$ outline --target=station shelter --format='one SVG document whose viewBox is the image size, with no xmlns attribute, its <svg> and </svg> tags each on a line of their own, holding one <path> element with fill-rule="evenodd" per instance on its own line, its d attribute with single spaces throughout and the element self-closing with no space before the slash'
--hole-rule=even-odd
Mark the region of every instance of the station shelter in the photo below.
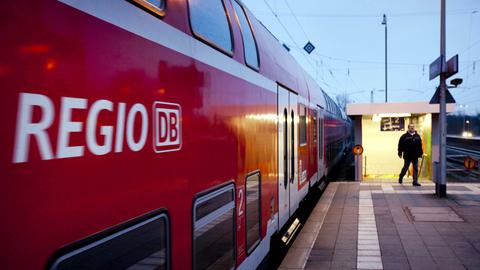
<svg viewBox="0 0 480 270">
<path fill-rule="evenodd" d="M 401 135 L 407 132 L 408 124 L 413 123 L 417 132 L 422 137 L 422 144 L 424 155 L 419 160 L 419 180 L 432 180 L 434 176 L 434 163 L 439 161 L 440 128 L 439 125 L 439 105 L 425 102 L 410 102 L 406 103 L 373 103 L 359 104 L 355 103 L 347 105 L 347 115 L 353 119 L 354 123 L 354 128 L 355 144 L 363 147 L 363 152 L 361 157 L 357 157 L 357 169 L 362 172 L 358 180 L 379 179 L 398 179 L 403 163 L 403 159 L 399 158 L 397 154 L 398 142 Z M 447 113 L 455 111 L 455 103 L 447 103 Z M 411 178 L 411 167 L 406 176 Z"/>
</svg>

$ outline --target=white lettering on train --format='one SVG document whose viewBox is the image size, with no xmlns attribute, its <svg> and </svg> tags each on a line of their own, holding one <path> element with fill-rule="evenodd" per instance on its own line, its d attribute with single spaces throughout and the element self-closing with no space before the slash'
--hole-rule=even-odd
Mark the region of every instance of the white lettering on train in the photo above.
<svg viewBox="0 0 480 270">
<path fill-rule="evenodd" d="M 155 102 L 153 106 L 153 118 L 154 122 L 153 131 L 153 145 L 154 151 L 158 153 L 163 152 L 176 151 L 181 149 L 181 127 L 180 123 L 181 115 L 181 109 L 178 104 L 159 102 Z"/>
<path fill-rule="evenodd" d="M 13 162 L 15 163 L 26 162 L 28 158 L 28 153 L 30 142 L 30 137 L 34 136 L 36 137 L 42 159 L 48 160 L 53 158 L 50 141 L 46 129 L 52 124 L 54 117 L 54 107 L 52 101 L 46 96 L 37 94 L 21 93 L 19 100 L 19 105 L 17 117 L 17 126 L 15 140 Z M 36 123 L 32 123 L 33 106 L 41 107 L 42 111 L 42 119 Z"/>
<path fill-rule="evenodd" d="M 112 151 L 113 130 L 113 126 L 101 126 L 100 132 L 104 137 L 104 145 L 99 145 L 96 139 L 96 133 L 97 119 L 99 114 L 101 110 L 113 111 L 113 103 L 107 100 L 99 100 L 94 102 L 88 114 L 87 123 L 87 130 L 86 137 L 87 145 L 89 149 L 93 154 L 98 155 L 104 155 Z"/>
<path fill-rule="evenodd" d="M 72 145 L 70 138 L 73 133 L 85 132 L 85 141 L 88 151 L 95 155 L 103 155 L 113 152 L 118 153 L 123 151 L 123 147 L 126 139 L 126 144 L 131 151 L 137 152 L 143 149 L 146 143 L 149 126 L 149 120 L 146 107 L 140 103 L 134 103 L 128 111 L 126 103 L 121 102 L 117 104 L 105 99 L 95 101 L 89 108 L 88 100 L 83 98 L 61 97 L 56 156 L 51 145 L 51 141 L 47 131 L 55 120 L 55 107 L 51 99 L 45 95 L 29 93 L 20 93 L 17 120 L 13 158 L 14 163 L 28 162 L 31 140 L 35 139 L 38 146 L 41 159 L 45 160 L 78 157 L 84 156 L 85 145 Z M 180 122 L 181 112 L 180 105 L 171 103 L 154 102 L 154 124 L 153 135 L 155 152 L 175 151 L 181 149 L 181 129 Z M 99 125 L 99 115 L 106 113 L 112 113 L 116 110 L 116 120 L 115 125 Z M 87 118 L 83 121 L 73 121 L 73 116 L 81 110 L 88 110 Z M 33 115 L 34 109 L 39 109 L 41 115 L 40 120 L 34 122 Z M 102 143 L 97 140 L 97 130 L 103 138 Z M 138 127 L 140 132 L 135 132 Z"/>
<path fill-rule="evenodd" d="M 124 103 L 119 103 L 117 117 L 117 124 L 116 137 L 115 148 L 115 152 L 122 152 L 123 146 L 124 127 L 125 125 L 125 116 L 126 104 Z"/>
<path fill-rule="evenodd" d="M 71 121 L 72 111 L 74 109 L 86 109 L 87 105 L 87 99 L 75 98 L 63 97 L 61 103 L 61 107 L 59 127 L 59 133 L 57 147 L 57 158 L 66 158 L 83 156 L 84 152 L 84 146 L 69 146 L 70 133 L 81 132 L 82 130 L 83 123 L 79 122 L 75 122 Z"/>
<path fill-rule="evenodd" d="M 148 117 L 146 109 L 142 104 L 137 103 L 133 106 L 128 114 L 127 121 L 127 142 L 129 146 L 132 151 L 138 151 L 142 149 L 145 144 L 146 140 L 147 133 L 148 127 Z M 142 121 L 141 135 L 139 141 L 135 143 L 134 136 L 134 129 L 135 115 L 138 113 L 140 113 Z"/>
</svg>

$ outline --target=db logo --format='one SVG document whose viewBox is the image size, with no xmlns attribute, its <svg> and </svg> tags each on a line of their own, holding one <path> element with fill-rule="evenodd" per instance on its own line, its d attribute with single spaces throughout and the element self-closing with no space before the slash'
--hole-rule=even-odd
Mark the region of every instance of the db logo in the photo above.
<svg viewBox="0 0 480 270">
<path fill-rule="evenodd" d="M 181 108 L 179 104 L 159 102 L 155 102 L 153 105 L 153 124 L 152 128 L 153 134 L 153 148 L 156 153 L 167 152 L 180 150 L 182 145 L 182 137 L 180 120 L 181 118 Z"/>
</svg>

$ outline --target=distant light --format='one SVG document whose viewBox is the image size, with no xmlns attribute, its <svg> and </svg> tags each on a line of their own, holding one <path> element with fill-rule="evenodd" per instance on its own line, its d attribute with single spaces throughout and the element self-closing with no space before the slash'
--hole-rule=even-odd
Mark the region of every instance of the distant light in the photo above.
<svg viewBox="0 0 480 270">
<path fill-rule="evenodd" d="M 469 124 L 471 122 L 468 120 L 466 120 L 466 123 Z"/>
<path fill-rule="evenodd" d="M 52 59 L 48 59 L 45 65 L 46 70 L 53 70 L 55 68 L 57 64 L 56 60 Z"/>
<path fill-rule="evenodd" d="M 462 133 L 462 137 L 471 137 L 474 135 L 470 132 L 465 131 Z"/>
</svg>

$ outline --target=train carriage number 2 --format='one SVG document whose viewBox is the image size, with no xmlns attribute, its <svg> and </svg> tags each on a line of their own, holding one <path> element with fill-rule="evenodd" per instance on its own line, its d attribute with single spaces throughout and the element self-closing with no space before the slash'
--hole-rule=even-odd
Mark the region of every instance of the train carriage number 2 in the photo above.
<svg viewBox="0 0 480 270">
<path fill-rule="evenodd" d="M 243 189 L 239 189 L 238 196 L 239 201 L 238 212 L 238 216 L 242 216 L 244 211 L 243 209 L 244 193 Z"/>
</svg>

